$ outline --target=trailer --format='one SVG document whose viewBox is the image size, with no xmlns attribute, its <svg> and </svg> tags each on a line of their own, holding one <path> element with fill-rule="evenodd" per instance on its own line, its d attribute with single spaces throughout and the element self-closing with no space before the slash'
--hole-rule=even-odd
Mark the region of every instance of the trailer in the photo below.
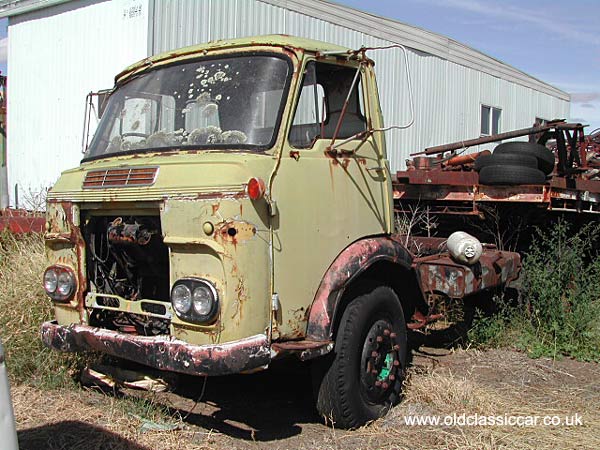
<svg viewBox="0 0 600 450">
<path fill-rule="evenodd" d="M 429 221 L 437 221 L 443 230 L 460 222 L 468 224 L 469 232 L 481 235 L 481 224 L 491 218 L 505 227 L 517 217 L 521 218 L 524 226 L 544 224 L 563 214 L 576 223 L 597 220 L 600 209 L 600 131 L 585 135 L 583 124 L 555 120 L 544 124 L 536 123 L 533 127 L 429 148 L 412 154 L 413 158 L 407 161 L 407 169 L 397 172 L 393 180 L 393 189 L 396 215 L 412 216 L 417 211 L 426 212 Z M 499 142 L 525 136 L 529 137 L 528 142 L 514 141 L 504 142 L 497 146 L 493 153 L 489 150 L 467 153 L 470 147 Z M 495 242 L 501 246 L 509 244 L 514 248 L 522 248 L 528 242 L 528 234 L 512 242 Z M 516 230 L 488 230 L 497 236 Z"/>
</svg>

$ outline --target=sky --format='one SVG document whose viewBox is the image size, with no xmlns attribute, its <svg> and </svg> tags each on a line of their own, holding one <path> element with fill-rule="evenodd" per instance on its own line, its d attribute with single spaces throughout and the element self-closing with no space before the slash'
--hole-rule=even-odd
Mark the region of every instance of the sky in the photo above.
<svg viewBox="0 0 600 450">
<path fill-rule="evenodd" d="M 359 0 L 333 0 L 338 3 L 409 24 L 446 36 L 502 61 L 530 75 L 571 94 L 571 121 L 589 124 L 588 132 L 600 127 L 600 34 L 598 30 L 598 19 L 600 15 L 600 0 L 534 0 L 379 0 L 375 1 Z"/>
<path fill-rule="evenodd" d="M 600 35 L 597 31 L 597 21 L 600 16 L 600 0 L 547 0 L 542 2 L 534 0 L 334 0 L 338 3 L 390 18 L 444 35 L 485 53 L 556 87 L 571 94 L 571 121 L 591 124 L 587 131 L 600 128 Z M 7 19 L 0 19 L 0 71 L 6 75 L 7 57 Z"/>
</svg>

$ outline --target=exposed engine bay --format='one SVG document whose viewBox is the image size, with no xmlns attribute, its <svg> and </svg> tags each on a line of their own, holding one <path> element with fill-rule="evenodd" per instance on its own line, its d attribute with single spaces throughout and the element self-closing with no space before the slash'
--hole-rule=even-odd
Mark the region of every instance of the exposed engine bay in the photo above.
<svg viewBox="0 0 600 450">
<path fill-rule="evenodd" d="M 159 217 L 149 216 L 90 216 L 82 229 L 86 246 L 86 256 L 87 276 L 90 283 L 89 289 L 97 293 L 115 295 L 130 301 L 138 301 L 143 299 L 169 302 L 169 263 L 168 248 L 163 242 Z M 168 320 L 160 318 L 104 309 L 94 309 L 90 317 L 90 323 L 97 326 L 129 333 L 148 335 L 168 334 Z M 102 305 L 109 307 L 119 307 L 119 299 L 103 296 Z"/>
</svg>

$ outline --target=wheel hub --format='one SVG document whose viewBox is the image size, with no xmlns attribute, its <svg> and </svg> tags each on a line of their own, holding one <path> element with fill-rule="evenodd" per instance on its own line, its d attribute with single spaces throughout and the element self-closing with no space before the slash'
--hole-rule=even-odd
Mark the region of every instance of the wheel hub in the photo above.
<svg viewBox="0 0 600 450">
<path fill-rule="evenodd" d="M 386 320 L 378 320 L 371 327 L 368 332 L 363 345 L 361 375 L 361 387 L 368 400 L 374 403 L 379 403 L 386 398 L 398 378 L 399 371 L 401 370 L 399 354 L 400 348 L 396 340 L 397 336 L 392 330 L 391 324 Z"/>
</svg>

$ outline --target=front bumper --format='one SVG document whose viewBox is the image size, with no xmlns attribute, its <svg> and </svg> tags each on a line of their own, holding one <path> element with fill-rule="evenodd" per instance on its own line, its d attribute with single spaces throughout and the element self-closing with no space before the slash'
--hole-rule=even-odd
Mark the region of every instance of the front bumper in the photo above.
<svg viewBox="0 0 600 450">
<path fill-rule="evenodd" d="M 153 337 L 124 334 L 119 332 L 78 324 L 64 326 L 58 325 L 56 321 L 42 323 L 41 332 L 41 339 L 46 346 L 64 352 L 70 352 L 90 350 L 97 351 L 150 366 L 158 369 L 194 375 L 218 376 L 245 372 L 267 366 L 271 360 L 269 343 L 266 335 L 257 335 L 244 339 L 223 344 L 203 345 L 191 345 L 183 341 L 167 336 L 159 336 Z"/>
</svg>

